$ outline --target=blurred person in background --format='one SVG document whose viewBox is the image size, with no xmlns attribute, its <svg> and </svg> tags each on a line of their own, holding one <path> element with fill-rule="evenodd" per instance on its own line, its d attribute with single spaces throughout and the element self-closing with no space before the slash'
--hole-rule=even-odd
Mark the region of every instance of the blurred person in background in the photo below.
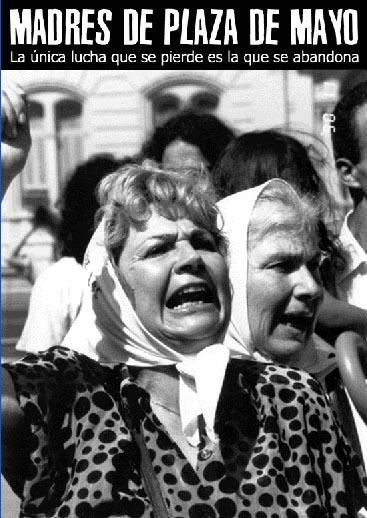
<svg viewBox="0 0 367 518">
<path fill-rule="evenodd" d="M 33 352 L 43 350 L 61 343 L 79 312 L 86 280 L 86 275 L 82 265 L 85 250 L 95 228 L 95 217 L 98 206 L 96 195 L 96 190 L 99 183 L 106 175 L 116 170 L 121 165 L 119 161 L 108 155 L 98 155 L 77 166 L 66 183 L 60 202 L 60 218 L 57 236 L 57 243 L 59 259 L 38 276 L 32 289 L 27 319 L 21 335 L 16 346 L 19 351 Z"/>
<path fill-rule="evenodd" d="M 198 168 L 205 167 L 209 172 L 217 160 L 221 152 L 234 137 L 234 132 L 215 116 L 210 114 L 199 114 L 189 111 L 185 111 L 169 119 L 163 126 L 156 128 L 152 136 L 142 145 L 142 156 L 155 162 L 165 169 Z"/>
<path fill-rule="evenodd" d="M 337 293 L 340 298 L 367 310 L 367 81 L 356 86 L 342 97 L 336 106 L 334 112 L 335 120 L 334 125 L 335 131 L 332 135 L 334 153 L 337 169 L 342 181 L 349 189 L 355 207 L 346 216 L 342 226 L 339 238 L 342 244 L 345 261 L 345 266 L 337 275 Z"/>
<path fill-rule="evenodd" d="M 50 265 L 47 261 L 32 261 L 28 254 L 24 252 L 24 248 L 35 233 L 40 232 L 45 233 L 47 237 L 42 238 L 48 241 L 50 240 L 54 244 L 51 248 L 51 257 L 46 258 L 52 262 L 58 259 L 58 252 L 56 249 L 56 244 L 59 226 L 59 216 L 50 210 L 47 206 L 39 205 L 34 211 L 33 217 L 31 221 L 31 227 L 12 252 L 10 256 L 7 260 L 7 264 L 16 270 L 20 276 L 26 279 L 33 284 L 41 272 Z"/>
<path fill-rule="evenodd" d="M 343 184 L 348 187 L 353 201 L 354 206 L 345 217 L 339 236 L 344 258 L 344 268 L 337 272 L 336 285 L 339 298 L 367 310 L 367 81 L 357 85 L 343 96 L 337 104 L 334 110 L 335 119 L 334 124 L 335 130 L 332 134 L 333 147 L 337 170 Z M 358 429 L 363 431 L 364 439 L 361 443 L 365 461 L 367 465 L 367 428 L 360 416 L 359 404 L 363 405 L 366 401 L 359 401 L 358 396 L 363 398 L 363 394 L 356 383 L 356 371 L 358 367 L 349 355 L 348 348 L 342 348 L 340 355 L 343 363 L 350 366 L 347 372 L 345 381 L 349 394 L 354 394 L 353 402 L 359 413 L 353 407 L 355 419 Z M 361 374 L 362 380 L 367 377 L 366 366 Z M 365 358 L 365 354 L 360 351 L 355 356 Z"/>
</svg>

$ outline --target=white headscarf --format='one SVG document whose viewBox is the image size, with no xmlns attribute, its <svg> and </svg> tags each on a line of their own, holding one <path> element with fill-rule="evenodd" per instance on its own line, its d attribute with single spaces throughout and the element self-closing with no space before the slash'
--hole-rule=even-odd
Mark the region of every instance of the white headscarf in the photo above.
<svg viewBox="0 0 367 518">
<path fill-rule="evenodd" d="M 247 275 L 248 253 L 248 229 L 253 209 L 256 201 L 264 189 L 273 182 L 280 182 L 292 187 L 281 179 L 274 179 L 256 187 L 230 195 L 217 203 L 223 219 L 223 230 L 229 245 L 229 264 L 230 278 L 233 292 L 231 320 L 225 340 L 227 346 L 233 354 L 247 355 L 261 362 L 270 362 L 258 351 L 254 350 L 249 326 L 247 308 Z M 313 374 L 322 380 L 336 365 L 334 349 L 314 333 L 308 346 L 305 354 L 297 366 Z"/>
<path fill-rule="evenodd" d="M 130 366 L 143 367 L 153 367 L 175 364 L 179 373 L 179 390 L 180 412 L 184 433 L 188 441 L 195 446 L 199 443 L 197 416 L 202 414 L 205 421 L 207 434 L 212 441 L 217 440 L 214 430 L 215 413 L 229 357 L 229 350 L 222 343 L 212 345 L 193 355 L 185 355 L 178 352 L 152 335 L 140 321 L 118 279 L 118 274 L 114 265 L 104 244 L 104 226 L 103 221 L 97 229 L 87 249 L 84 263 L 88 276 L 88 288 L 84 296 L 80 313 L 66 337 L 62 345 L 73 349 L 104 363 L 114 363 L 123 362 Z"/>
</svg>

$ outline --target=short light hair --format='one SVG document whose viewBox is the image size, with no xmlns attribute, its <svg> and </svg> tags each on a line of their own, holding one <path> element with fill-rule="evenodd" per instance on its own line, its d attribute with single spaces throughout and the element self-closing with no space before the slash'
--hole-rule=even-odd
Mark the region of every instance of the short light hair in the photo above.
<svg viewBox="0 0 367 518">
<path fill-rule="evenodd" d="M 275 180 L 265 187 L 256 201 L 254 208 L 254 218 L 251 218 L 249 228 L 249 239 L 251 242 L 260 240 L 265 237 L 268 233 L 277 232 L 290 232 L 293 234 L 306 237 L 315 237 L 316 241 L 320 239 L 319 224 L 321 215 L 323 211 L 323 205 L 317 197 L 302 193 L 286 182 L 279 180 Z M 256 216 L 256 208 L 267 203 L 275 203 L 282 206 L 291 214 L 297 214 L 293 222 L 284 224 L 284 222 L 274 220 L 274 218 L 266 218 L 262 217 L 261 221 Z"/>
<path fill-rule="evenodd" d="M 225 257 L 227 249 L 225 239 L 217 224 L 218 210 L 215 204 L 216 200 L 215 192 L 205 171 L 186 170 L 184 174 L 141 165 L 128 165 L 103 179 L 99 187 L 99 199 L 101 206 L 100 214 L 103 214 L 105 223 L 105 244 L 115 261 L 119 259 L 131 227 L 142 228 L 152 215 L 152 206 L 160 215 L 172 220 L 186 218 L 194 222 L 197 226 L 206 230 L 212 235 L 220 253 Z"/>
</svg>

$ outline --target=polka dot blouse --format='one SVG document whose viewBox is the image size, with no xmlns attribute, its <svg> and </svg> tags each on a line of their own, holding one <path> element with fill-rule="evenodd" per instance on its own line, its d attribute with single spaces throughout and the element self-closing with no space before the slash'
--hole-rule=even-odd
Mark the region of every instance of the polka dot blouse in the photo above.
<svg viewBox="0 0 367 518">
<path fill-rule="evenodd" d="M 97 518 L 118 517 L 154 517 L 151 502 L 144 488 L 140 471 L 140 452 L 130 432 L 132 426 L 140 426 L 170 518 L 350 518 L 356 515 L 354 503 L 363 497 L 365 480 L 357 457 L 351 452 L 319 383 L 300 370 L 236 359 L 229 364 L 217 411 L 216 428 L 220 438 L 219 445 L 210 449 L 203 436 L 196 469 L 192 467 L 151 409 L 149 395 L 135 383 L 125 364 L 109 366 L 99 364 L 84 356 L 60 347 L 24 359 L 6 367 L 13 379 L 18 400 L 31 425 L 32 437 L 31 461 L 24 474 L 26 480 L 21 510 L 23 517 Z"/>
</svg>

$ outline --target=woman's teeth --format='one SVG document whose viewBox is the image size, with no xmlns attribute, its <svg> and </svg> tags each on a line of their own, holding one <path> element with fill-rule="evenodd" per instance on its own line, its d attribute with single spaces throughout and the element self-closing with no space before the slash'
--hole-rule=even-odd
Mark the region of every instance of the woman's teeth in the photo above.
<svg viewBox="0 0 367 518">
<path fill-rule="evenodd" d="M 204 305 L 202 304 L 213 302 L 213 297 L 210 290 L 206 287 L 196 287 L 193 286 L 185 288 L 179 290 L 170 297 L 167 303 L 167 307 L 171 309 L 182 309 L 190 307 L 196 305 Z"/>
<path fill-rule="evenodd" d="M 199 305 L 203 305 L 204 303 L 204 301 L 200 300 L 198 301 L 186 302 L 179 305 L 173 307 L 172 309 L 182 309 L 190 307 L 195 305 L 195 306 Z"/>
</svg>

